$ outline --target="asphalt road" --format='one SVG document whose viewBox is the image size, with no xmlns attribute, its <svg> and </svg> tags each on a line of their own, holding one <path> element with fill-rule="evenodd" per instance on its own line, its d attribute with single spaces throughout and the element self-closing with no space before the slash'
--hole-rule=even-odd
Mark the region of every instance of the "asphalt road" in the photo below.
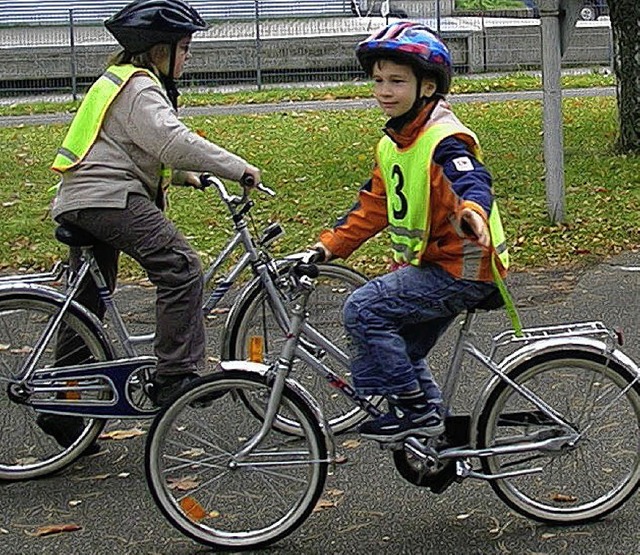
<svg viewBox="0 0 640 555">
<path fill-rule="evenodd" d="M 338 438 L 338 448 L 348 459 L 330 476 L 324 496 L 326 509 L 313 514 L 299 530 L 266 552 L 282 554 L 425 554 L 454 555 L 517 554 L 570 554 L 611 555 L 637 553 L 640 542 L 640 504 L 638 496 L 601 522 L 580 527 L 556 528 L 538 524 L 509 512 L 486 483 L 468 480 L 454 485 L 439 496 L 404 482 L 395 470 L 388 453 L 367 442 L 344 445 L 347 439 L 358 439 L 354 434 Z M 82 460 L 56 476 L 31 482 L 0 484 L 0 552 L 4 555 L 54 555 L 87 553 L 96 555 L 153 554 L 179 555 L 208 553 L 207 549 L 182 536 L 164 520 L 146 488 L 142 463 L 145 435 L 131 439 L 102 441 L 102 453 Z M 526 326 L 595 319 L 624 328 L 626 340 L 625 352 L 640 361 L 640 253 L 628 253 L 585 271 L 555 271 L 514 274 L 508 279 Z M 149 305 L 151 289 L 126 287 L 118 293 L 131 310 L 144 314 Z M 480 333 L 493 334 L 509 325 L 502 310 L 481 315 Z M 470 369 L 462 385 L 462 398 L 471 398 L 486 377 Z M 447 334 L 435 350 L 432 362 L 437 371 L 443 371 L 453 335 Z M 75 523 L 80 529 L 44 537 L 34 535 L 41 526 Z M 109 429 L 127 429 L 141 423 L 112 422 Z"/>
</svg>

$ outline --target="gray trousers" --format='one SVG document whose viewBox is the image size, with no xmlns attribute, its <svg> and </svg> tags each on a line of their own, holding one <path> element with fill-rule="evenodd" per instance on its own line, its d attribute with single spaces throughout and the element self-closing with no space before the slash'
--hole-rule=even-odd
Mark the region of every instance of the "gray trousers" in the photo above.
<svg viewBox="0 0 640 555">
<path fill-rule="evenodd" d="M 131 194 L 125 209 L 100 208 L 83 209 L 64 213 L 58 217 L 60 222 L 75 225 L 92 234 L 97 240 L 94 250 L 97 261 L 111 291 L 115 290 L 119 253 L 123 252 L 135 259 L 147 273 L 149 280 L 157 287 L 156 308 L 156 331 L 154 345 L 154 352 L 158 360 L 157 375 L 175 375 L 203 369 L 205 357 L 205 337 L 204 322 L 201 308 L 203 295 L 202 267 L 198 256 L 184 237 L 153 202 L 144 196 Z M 105 310 L 92 279 L 87 277 L 81 287 L 77 300 L 102 318 Z M 79 249 L 72 248 L 70 260 L 71 267 L 78 267 L 80 260 Z"/>
</svg>

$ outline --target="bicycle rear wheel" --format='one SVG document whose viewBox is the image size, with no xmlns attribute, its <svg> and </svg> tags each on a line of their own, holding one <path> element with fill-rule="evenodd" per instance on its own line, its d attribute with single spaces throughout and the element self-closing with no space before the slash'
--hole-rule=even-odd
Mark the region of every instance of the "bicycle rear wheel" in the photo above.
<svg viewBox="0 0 640 555">
<path fill-rule="evenodd" d="M 258 281 L 243 299 L 241 305 L 234 307 L 235 319 L 229 323 L 227 352 L 222 358 L 228 360 L 246 360 L 251 358 L 252 345 L 258 345 L 262 351 L 264 364 L 271 364 L 279 356 L 286 337 L 269 304 L 268 294 Z M 309 298 L 307 323 L 345 353 L 347 349 L 347 338 L 343 327 L 342 308 L 349 295 L 367 281 L 363 275 L 349 268 L 333 264 L 321 264 L 315 290 Z M 340 433 L 351 429 L 368 416 L 340 392 L 329 386 L 327 379 L 303 361 L 295 359 L 293 375 L 320 404 L 329 425 L 334 433 Z M 348 364 L 334 358 L 326 351 L 318 347 L 303 334 L 302 338 L 321 361 L 347 383 L 351 384 L 350 371 Z M 297 434 L 297 423 L 282 420 L 283 429 L 288 428 L 290 433 Z"/>
<path fill-rule="evenodd" d="M 245 398 L 251 398 L 254 404 L 267 403 L 271 389 L 262 375 L 244 371 L 225 371 L 202 379 L 190 390 L 161 411 L 152 424 L 146 443 L 145 466 L 147 481 L 155 502 L 169 521 L 181 532 L 201 543 L 223 550 L 241 550 L 262 547 L 275 542 L 289 534 L 302 524 L 312 511 L 323 490 L 327 472 L 327 445 L 316 418 L 304 400 L 292 389 L 285 387 L 280 410 L 300 422 L 303 435 L 292 437 L 273 428 L 246 458 L 238 459 L 235 454 L 261 428 L 262 420 L 255 417 L 247 407 Z"/>
<path fill-rule="evenodd" d="M 575 442 L 562 442 L 544 451 L 490 457 L 482 460 L 484 471 L 491 474 L 538 467 L 542 470 L 538 473 L 490 481 L 492 488 L 509 507 L 530 518 L 552 524 L 573 524 L 589 522 L 605 516 L 618 508 L 637 490 L 640 483 L 640 389 L 637 378 L 619 364 L 600 355 L 569 349 L 532 358 L 509 372 L 508 377 L 532 391 L 561 415 L 580 434 Z M 489 447 L 513 443 L 567 437 L 566 430 L 541 413 L 537 408 L 502 381 L 489 397 L 479 422 L 479 447 Z"/>
<path fill-rule="evenodd" d="M 77 418 L 77 437 L 64 448 L 38 425 L 44 415 L 34 410 L 28 403 L 28 394 L 23 399 L 16 390 L 21 366 L 48 325 L 60 313 L 60 303 L 37 292 L 9 292 L 0 295 L 0 426 L 2 430 L 2 441 L 0 445 L 0 480 L 22 480 L 41 477 L 60 470 L 75 461 L 96 438 L 104 426 L 103 420 Z M 96 333 L 91 323 L 72 305 L 63 316 L 60 326 L 36 363 L 36 369 L 108 360 L 112 358 L 108 346 Z M 73 384 L 53 383 L 49 386 L 59 389 L 68 386 L 73 390 Z M 38 393 L 39 398 L 56 397 L 57 393 Z M 49 415 L 58 422 L 69 417 Z M 67 395 L 81 395 L 70 391 Z"/>
</svg>

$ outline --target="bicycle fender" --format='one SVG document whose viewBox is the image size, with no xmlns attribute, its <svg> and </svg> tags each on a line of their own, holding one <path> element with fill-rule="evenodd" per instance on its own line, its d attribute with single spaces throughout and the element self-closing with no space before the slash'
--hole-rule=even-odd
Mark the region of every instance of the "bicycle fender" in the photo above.
<svg viewBox="0 0 640 555">
<path fill-rule="evenodd" d="M 67 299 L 64 293 L 50 286 L 37 283 L 19 282 L 11 282 L 13 283 L 0 284 L 0 300 L 6 298 L 17 295 L 29 296 L 35 298 L 43 298 L 61 306 Z M 68 308 L 89 327 L 95 332 L 96 336 L 100 339 L 111 358 L 114 358 L 114 353 L 110 342 L 105 334 L 102 323 L 96 315 L 81 304 L 73 300 Z"/>
<path fill-rule="evenodd" d="M 599 355 L 620 366 L 627 371 L 634 381 L 640 381 L 640 367 L 625 353 L 602 340 L 588 337 L 579 337 L 571 338 L 569 344 L 566 337 L 539 340 L 518 349 L 506 357 L 498 366 L 503 374 L 508 374 L 517 367 L 537 357 L 551 353 L 558 353 L 559 357 L 570 352 L 580 352 L 592 355 Z M 473 410 L 470 431 L 470 441 L 472 446 L 477 446 L 477 437 L 479 420 L 485 406 L 494 390 L 502 381 L 499 376 L 493 375 L 486 383 L 477 399 Z"/>
<path fill-rule="evenodd" d="M 223 328 L 221 336 L 221 360 L 227 360 L 230 356 L 230 343 L 231 339 L 230 334 L 235 325 L 236 320 L 242 315 L 241 309 L 247 301 L 247 298 L 251 296 L 254 290 L 261 287 L 261 277 L 255 277 L 247 284 L 242 288 L 227 315 Z"/>
<path fill-rule="evenodd" d="M 313 396 L 295 379 L 288 377 L 286 381 L 287 386 L 291 389 L 302 399 L 312 412 L 314 416 L 318 421 L 325 440 L 325 444 L 331 460 L 335 460 L 335 443 L 332 431 L 326 420 L 322 410 L 320 406 Z M 223 372 L 226 371 L 238 370 L 255 373 L 264 376 L 270 370 L 269 366 L 261 363 L 246 361 L 221 361 L 219 364 Z"/>
<path fill-rule="evenodd" d="M 241 290 L 234 302 L 226 318 L 221 337 L 221 360 L 228 360 L 230 357 L 231 339 L 230 335 L 236 324 L 236 321 L 242 318 L 245 305 L 250 297 L 254 295 L 256 289 L 260 289 L 262 285 L 260 276 L 254 276 Z M 273 261 L 279 273 L 283 272 L 285 269 L 295 262 L 295 259 L 282 258 Z"/>
</svg>

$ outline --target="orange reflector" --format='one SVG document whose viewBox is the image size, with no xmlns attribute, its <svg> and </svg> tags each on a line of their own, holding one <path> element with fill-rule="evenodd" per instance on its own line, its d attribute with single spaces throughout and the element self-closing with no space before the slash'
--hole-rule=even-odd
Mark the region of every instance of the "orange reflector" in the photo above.
<svg viewBox="0 0 640 555">
<path fill-rule="evenodd" d="M 260 363 L 264 361 L 264 340 L 262 336 L 251 336 L 249 342 L 249 360 L 252 362 L 260 362 Z"/>
<path fill-rule="evenodd" d="M 207 517 L 208 513 L 204 509 L 193 497 L 189 496 L 180 500 L 179 505 L 184 511 L 187 517 L 193 521 L 199 521 Z"/>
<path fill-rule="evenodd" d="M 67 399 L 74 400 L 78 400 L 82 397 L 81 396 L 79 391 L 70 391 L 62 394 L 62 398 Z M 72 380 L 67 382 L 67 386 L 70 387 L 79 386 L 78 381 L 74 380 Z"/>
</svg>

